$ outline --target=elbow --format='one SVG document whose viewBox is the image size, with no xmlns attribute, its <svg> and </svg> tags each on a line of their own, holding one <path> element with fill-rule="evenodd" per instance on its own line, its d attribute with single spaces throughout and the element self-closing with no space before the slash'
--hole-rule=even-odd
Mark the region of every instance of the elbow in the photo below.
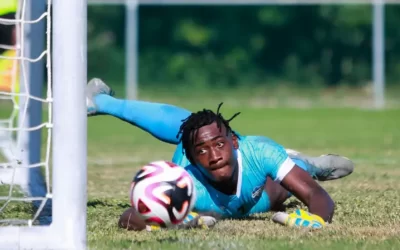
<svg viewBox="0 0 400 250">
<path fill-rule="evenodd" d="M 314 214 L 318 215 L 326 221 L 327 222 L 331 224 L 334 213 L 335 208 L 335 204 L 334 202 L 327 192 L 321 188 L 315 192 L 311 192 L 313 193 L 309 196 L 309 211 Z"/>
<path fill-rule="evenodd" d="M 329 195 L 327 201 L 328 205 L 328 217 L 323 219 L 327 222 L 330 223 L 332 222 L 332 220 L 335 210 L 335 203 Z"/>
</svg>

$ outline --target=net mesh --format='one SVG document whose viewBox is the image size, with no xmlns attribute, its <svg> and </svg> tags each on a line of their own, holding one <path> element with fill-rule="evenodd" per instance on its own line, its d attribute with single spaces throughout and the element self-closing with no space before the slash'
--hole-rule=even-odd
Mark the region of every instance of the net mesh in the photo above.
<svg viewBox="0 0 400 250">
<path fill-rule="evenodd" d="M 50 160 L 52 117 L 51 64 L 50 46 L 51 38 L 51 1 L 47 0 L 47 9 L 38 17 L 33 19 L 29 18 L 27 0 L 19 0 L 14 19 L 0 17 L 0 26 L 8 26 L 15 27 L 16 33 L 15 44 L 0 44 L 0 48 L 3 52 L 0 56 L 0 189 L 0 225 L 32 225 L 39 222 L 40 217 L 49 205 L 52 196 L 50 186 Z M 29 64 L 38 63 L 46 61 L 47 73 L 44 82 L 36 83 L 29 82 L 32 78 L 27 74 L 36 74 L 29 70 Z M 29 144 L 29 133 L 41 132 L 41 141 L 40 145 L 42 153 L 38 158 L 39 162 L 33 162 L 29 155 L 32 148 Z M 37 57 L 30 57 L 27 48 L 36 36 L 46 36 L 46 47 Z M 45 120 L 39 124 L 30 126 L 30 116 L 36 115 L 30 105 L 33 101 L 40 102 L 43 109 Z M 32 25 L 39 25 L 43 21 L 46 26 L 46 34 L 31 34 L 27 35 Z M 40 96 L 32 95 L 30 90 L 35 84 L 45 84 L 46 93 Z"/>
</svg>

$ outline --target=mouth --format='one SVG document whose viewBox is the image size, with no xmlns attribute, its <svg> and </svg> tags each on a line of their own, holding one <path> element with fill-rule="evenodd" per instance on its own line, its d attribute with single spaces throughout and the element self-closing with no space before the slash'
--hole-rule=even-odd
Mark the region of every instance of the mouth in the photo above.
<svg viewBox="0 0 400 250">
<path fill-rule="evenodd" d="M 213 170 L 213 172 L 223 168 L 229 165 L 227 164 L 221 164 L 217 166 L 214 166 L 211 170 L 212 172 Z"/>
</svg>

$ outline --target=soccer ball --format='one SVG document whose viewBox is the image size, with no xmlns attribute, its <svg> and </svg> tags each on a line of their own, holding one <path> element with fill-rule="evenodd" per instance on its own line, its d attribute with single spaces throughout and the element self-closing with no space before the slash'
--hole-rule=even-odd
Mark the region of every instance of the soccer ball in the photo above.
<svg viewBox="0 0 400 250">
<path fill-rule="evenodd" d="M 191 177 L 185 169 L 173 163 L 166 161 L 155 161 L 143 166 L 139 172 L 135 176 L 132 182 L 131 187 L 130 198 L 132 207 L 136 210 L 137 214 L 145 220 L 146 224 L 151 225 L 158 225 L 162 227 L 168 227 L 181 223 L 192 209 L 195 201 L 195 190 L 193 181 Z"/>
</svg>

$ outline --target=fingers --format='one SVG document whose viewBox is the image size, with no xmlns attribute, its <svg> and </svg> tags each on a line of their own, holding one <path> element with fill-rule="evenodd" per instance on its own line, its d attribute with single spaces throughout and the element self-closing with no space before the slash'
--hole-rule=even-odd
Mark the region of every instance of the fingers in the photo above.
<svg viewBox="0 0 400 250">
<path fill-rule="evenodd" d="M 324 227 L 326 223 L 323 220 L 323 219 L 316 215 L 307 212 L 303 210 L 296 210 L 296 211 L 290 214 L 283 212 L 279 212 L 274 214 L 272 218 L 272 221 L 279 224 L 286 226 L 293 227 L 297 227 L 314 228 L 316 229 Z"/>
</svg>

